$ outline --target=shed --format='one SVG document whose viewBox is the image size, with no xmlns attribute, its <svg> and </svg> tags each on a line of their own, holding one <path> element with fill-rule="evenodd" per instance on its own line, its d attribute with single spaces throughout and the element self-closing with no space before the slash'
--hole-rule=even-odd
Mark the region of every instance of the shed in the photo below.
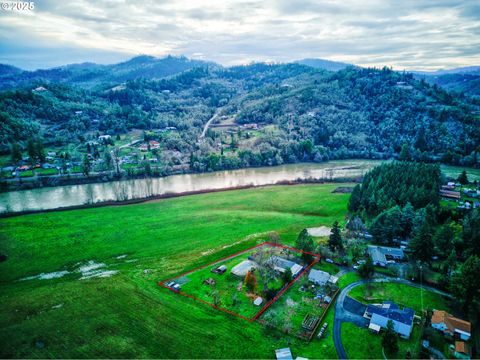
<svg viewBox="0 0 480 360">
<path fill-rule="evenodd" d="M 256 297 L 253 303 L 255 306 L 259 306 L 263 303 L 263 299 L 261 297 L 257 297 L 257 299 Z"/>
<path fill-rule="evenodd" d="M 227 268 L 225 265 L 222 265 L 217 267 L 213 269 L 212 268 L 212 272 L 220 275 L 226 272 Z"/>
<path fill-rule="evenodd" d="M 290 348 L 281 348 L 283 349 L 279 349 L 275 350 L 276 359 L 279 360 L 293 360 L 293 359 Z"/>
</svg>

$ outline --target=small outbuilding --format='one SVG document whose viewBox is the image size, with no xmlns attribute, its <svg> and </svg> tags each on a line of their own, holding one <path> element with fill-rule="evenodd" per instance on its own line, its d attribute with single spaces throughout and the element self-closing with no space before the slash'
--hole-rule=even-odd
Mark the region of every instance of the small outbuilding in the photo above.
<svg viewBox="0 0 480 360">
<path fill-rule="evenodd" d="M 244 277 L 252 268 L 257 268 L 257 263 L 251 260 L 245 260 L 235 266 L 231 271 L 232 274 L 240 277 Z"/>
<path fill-rule="evenodd" d="M 257 297 L 257 299 L 256 297 L 253 303 L 255 306 L 259 306 L 263 303 L 263 299 L 261 297 Z"/>
<path fill-rule="evenodd" d="M 212 272 L 220 275 L 225 273 L 227 269 L 228 268 L 224 265 L 222 265 L 217 267 L 213 269 L 212 268 Z"/>
<path fill-rule="evenodd" d="M 214 279 L 213 278 L 209 278 L 203 281 L 203 282 L 205 285 L 214 286 L 216 285 L 216 283 Z"/>
<path fill-rule="evenodd" d="M 279 349 L 275 350 L 276 359 L 279 360 L 293 360 L 293 357 L 290 348 L 281 348 L 283 349 Z"/>
</svg>

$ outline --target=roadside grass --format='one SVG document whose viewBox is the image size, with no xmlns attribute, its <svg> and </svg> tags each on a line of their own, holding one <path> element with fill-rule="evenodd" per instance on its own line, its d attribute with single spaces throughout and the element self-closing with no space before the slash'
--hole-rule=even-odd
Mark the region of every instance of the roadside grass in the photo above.
<svg viewBox="0 0 480 360">
<path fill-rule="evenodd" d="M 376 273 L 380 273 L 385 275 L 394 277 L 398 276 L 398 273 L 396 269 L 388 267 L 385 267 L 375 266 L 374 270 Z"/>
<path fill-rule="evenodd" d="M 358 274 L 357 272 L 348 272 L 341 277 L 339 278 L 338 283 L 337 285 L 342 289 L 348 285 L 354 282 L 361 280 L 361 278 Z"/>
<path fill-rule="evenodd" d="M 351 290 L 349 296 L 362 302 L 367 303 L 377 303 L 386 300 L 390 300 L 395 302 L 401 306 L 411 307 L 416 313 L 419 316 L 422 310 L 421 289 L 404 284 L 390 283 L 384 282 L 386 283 L 373 283 L 361 285 Z M 442 296 L 433 292 L 423 289 L 423 299 L 424 309 L 442 309 L 447 310 L 449 309 L 448 300 Z"/>
<path fill-rule="evenodd" d="M 162 200 L 133 205 L 117 206 L 29 215 L 0 220 L 0 252 L 9 258 L 0 264 L 0 347 L 0 357 L 43 358 L 51 357 L 72 358 L 146 358 L 272 358 L 275 349 L 291 346 L 294 356 L 337 358 L 331 337 L 309 343 L 294 337 L 267 333 L 260 324 L 231 316 L 160 287 L 157 282 L 176 275 L 267 240 L 269 231 L 279 232 L 281 244 L 293 245 L 298 233 L 305 227 L 328 225 L 344 218 L 349 194 L 331 193 L 339 184 L 317 184 L 313 185 L 281 186 L 213 193 Z M 17 281 L 23 277 L 73 268 L 77 263 L 89 260 L 103 262 L 120 273 L 109 278 L 78 279 L 79 275 L 69 275 L 61 279 Z M 333 310 L 329 309 L 326 321 L 333 326 Z M 34 346 L 37 339 L 45 343 L 44 349 Z M 117 260 L 120 255 L 128 256 Z"/>
</svg>

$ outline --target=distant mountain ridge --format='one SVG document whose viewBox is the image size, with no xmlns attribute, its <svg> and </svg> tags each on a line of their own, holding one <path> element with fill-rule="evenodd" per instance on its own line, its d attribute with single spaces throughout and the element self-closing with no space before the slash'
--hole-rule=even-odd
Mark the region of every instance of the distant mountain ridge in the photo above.
<svg viewBox="0 0 480 360">
<path fill-rule="evenodd" d="M 480 66 L 471 66 L 467 67 L 464 67 L 448 69 L 442 69 L 434 71 L 409 71 L 414 74 L 418 74 L 430 76 L 434 76 L 452 74 L 480 74 Z"/>
<path fill-rule="evenodd" d="M 316 58 L 305 58 L 307 59 L 303 59 L 295 61 L 295 63 L 310 66 L 312 67 L 330 71 L 338 71 L 344 69 L 349 66 L 356 66 L 351 64 L 340 62 L 322 59 Z"/>
<path fill-rule="evenodd" d="M 472 66 L 468 67 L 464 67 L 444 70 L 439 70 L 431 72 L 411 72 L 415 78 L 425 81 L 433 85 L 441 86 L 443 88 L 447 90 L 452 91 L 470 96 L 480 96 L 480 66 Z"/>
<path fill-rule="evenodd" d="M 88 62 L 73 64 L 47 69 L 41 69 L 33 71 L 26 71 L 11 65 L 0 64 L 0 90 L 11 89 L 28 86 L 32 83 L 47 83 L 51 82 L 75 84 L 85 88 L 106 87 L 115 86 L 126 81 L 142 78 L 153 80 L 172 76 L 194 68 L 204 68 L 229 69 L 214 62 L 191 59 L 181 56 L 168 56 L 161 58 L 145 55 L 140 55 L 123 62 L 108 65 L 104 65 Z M 465 67 L 428 72 L 424 71 L 407 71 L 417 78 L 442 87 L 448 90 L 472 96 L 480 96 L 480 66 Z M 286 64 L 297 64 L 327 71 L 337 72 L 350 67 L 358 67 L 357 65 L 341 62 L 315 58 L 306 58 Z M 253 64 L 245 66 L 252 68 Z"/>
<path fill-rule="evenodd" d="M 113 84 L 139 78 L 145 78 L 152 79 L 161 78 L 177 74 L 190 69 L 198 67 L 220 67 L 220 65 L 210 62 L 190 59 L 183 57 L 168 56 L 163 58 L 157 58 L 145 55 L 141 55 L 124 62 L 110 65 L 102 65 L 88 62 L 77 64 L 73 64 L 47 69 L 41 69 L 33 71 L 25 71 L 9 65 L 4 65 L 0 64 L 0 89 L 5 89 L 25 86 L 32 82 L 57 82 L 74 83 L 87 87 L 91 87 L 104 83 L 109 83 Z"/>
</svg>

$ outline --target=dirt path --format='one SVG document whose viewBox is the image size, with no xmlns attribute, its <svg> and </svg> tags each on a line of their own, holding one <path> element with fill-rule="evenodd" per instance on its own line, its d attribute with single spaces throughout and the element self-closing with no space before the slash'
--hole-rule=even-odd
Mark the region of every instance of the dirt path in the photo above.
<svg viewBox="0 0 480 360">
<path fill-rule="evenodd" d="M 222 108 L 220 108 L 216 110 L 213 116 L 209 119 L 205 125 L 203 130 L 200 136 L 200 139 L 202 139 L 204 138 L 207 131 L 212 122 L 219 116 L 221 109 Z"/>
</svg>

